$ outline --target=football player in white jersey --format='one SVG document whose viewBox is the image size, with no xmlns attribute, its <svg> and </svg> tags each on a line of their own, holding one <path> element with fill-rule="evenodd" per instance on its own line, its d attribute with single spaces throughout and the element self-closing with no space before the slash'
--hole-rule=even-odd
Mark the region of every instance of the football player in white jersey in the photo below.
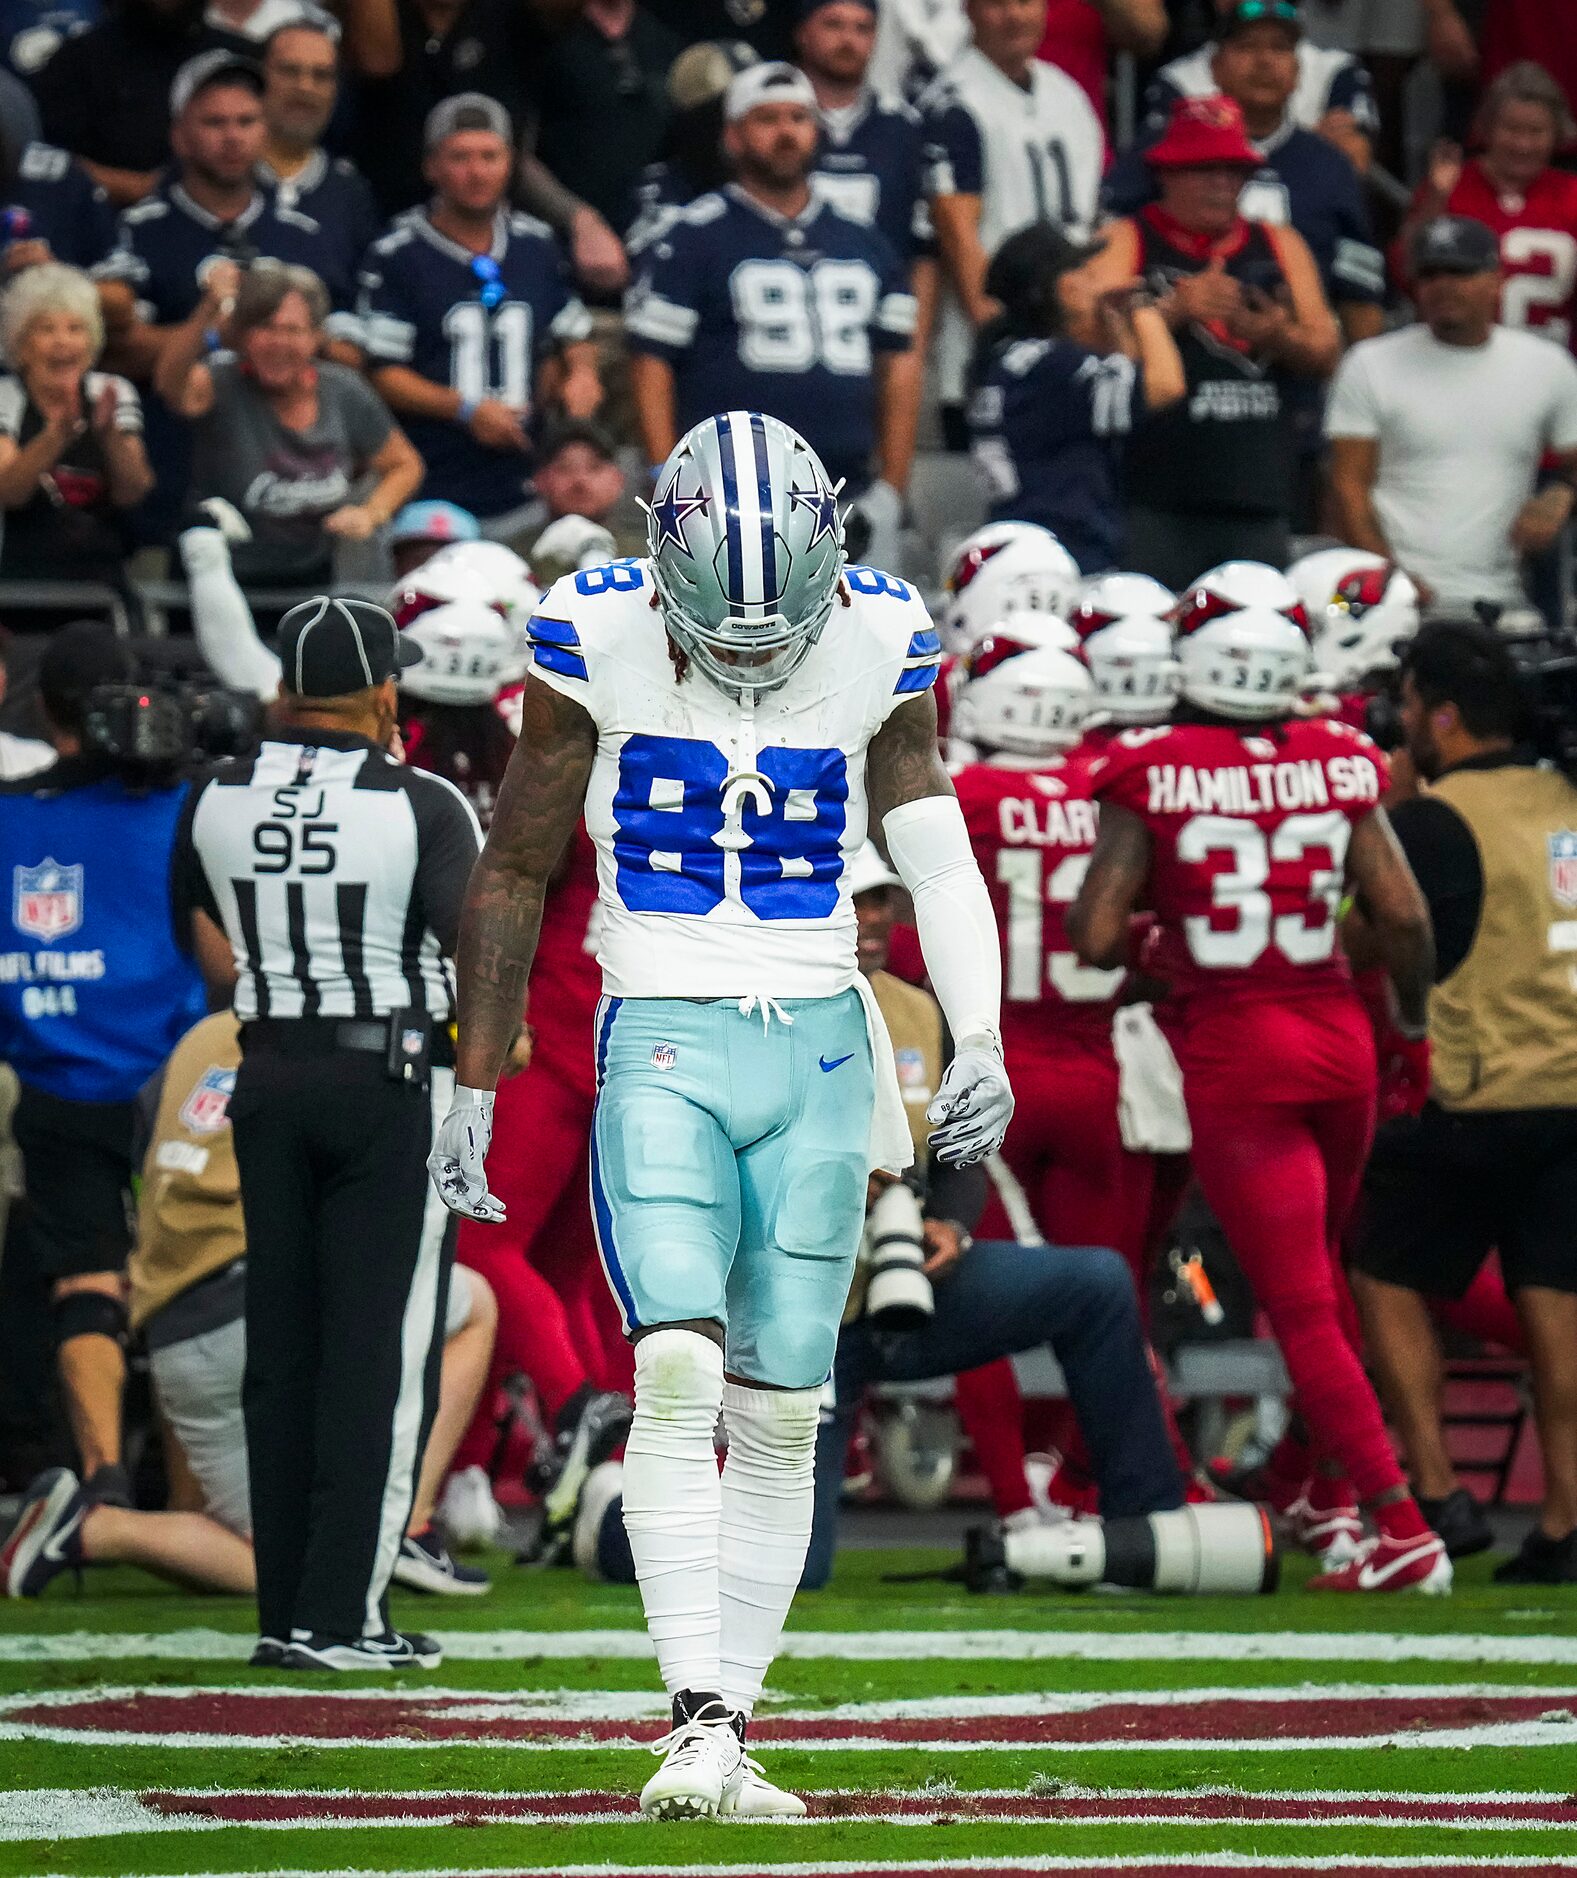
<svg viewBox="0 0 1577 1878">
<path fill-rule="evenodd" d="M 646 559 L 618 561 L 558 581 L 535 619 L 521 735 L 468 896 L 459 946 L 460 1020 L 456 1099 L 429 1164 L 450 1208 L 483 1220 L 502 1216 L 484 1177 L 495 1082 L 520 1020 L 548 877 L 581 810 L 598 850 L 604 991 L 595 1040 L 600 1083 L 592 1152 L 592 1201 L 603 1263 L 635 1347 L 635 1412 L 625 1460 L 625 1523 L 674 1723 L 641 1806 L 657 1817 L 800 1814 L 803 1803 L 769 1784 L 742 1744 L 804 1562 L 811 1522 L 817 1414 L 861 1233 L 870 1171 L 902 1172 L 912 1154 L 886 1030 L 858 972 L 847 866 L 875 826 L 911 894 L 930 976 L 957 1048 L 929 1117 L 943 1157 L 973 1162 L 998 1147 L 1013 1109 L 999 1042 L 1000 960 L 991 908 L 938 747 L 933 688 L 941 645 L 921 602 L 903 581 L 844 561 L 835 493 L 815 452 L 780 420 L 738 410 L 701 422 L 678 443 L 657 480 Z M 720 1409 L 730 1445 L 720 1480 L 712 1440 Z"/>
</svg>

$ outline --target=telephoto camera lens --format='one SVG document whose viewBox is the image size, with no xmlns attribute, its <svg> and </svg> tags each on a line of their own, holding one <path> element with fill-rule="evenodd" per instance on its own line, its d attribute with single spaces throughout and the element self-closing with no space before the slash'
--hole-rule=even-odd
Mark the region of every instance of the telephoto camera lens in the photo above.
<svg viewBox="0 0 1577 1878">
<path fill-rule="evenodd" d="M 897 1333 L 923 1328 L 935 1312 L 932 1286 L 923 1269 L 926 1258 L 920 1200 L 909 1186 L 900 1180 L 884 1188 L 866 1218 L 864 1256 L 868 1272 L 866 1316 L 876 1328 Z"/>
</svg>

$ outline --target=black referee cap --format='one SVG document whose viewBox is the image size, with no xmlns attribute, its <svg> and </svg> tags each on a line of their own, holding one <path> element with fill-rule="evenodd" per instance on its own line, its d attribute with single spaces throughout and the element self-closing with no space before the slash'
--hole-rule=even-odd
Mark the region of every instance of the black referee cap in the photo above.
<svg viewBox="0 0 1577 1878">
<path fill-rule="evenodd" d="M 280 621 L 278 644 L 284 688 L 296 696 L 312 698 L 342 697 L 374 687 L 422 659 L 421 647 L 401 634 L 386 609 L 363 599 L 322 595 L 292 607 Z"/>
</svg>

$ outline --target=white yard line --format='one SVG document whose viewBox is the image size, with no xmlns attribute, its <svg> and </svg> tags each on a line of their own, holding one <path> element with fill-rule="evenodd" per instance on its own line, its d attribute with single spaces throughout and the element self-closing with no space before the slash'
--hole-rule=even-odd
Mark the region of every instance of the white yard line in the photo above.
<svg viewBox="0 0 1577 1878">
<path fill-rule="evenodd" d="M 1078 1714 L 1114 1707 L 1176 1708 L 1209 1703 L 1255 1704 L 1399 1701 L 1428 1702 L 1486 1698 L 1548 1701 L 1553 1715 L 1562 1714 L 1577 1749 L 1577 1694 L 1557 1687 L 1500 1682 L 1469 1682 L 1440 1684 L 1305 1681 L 1297 1684 L 1247 1686 L 1235 1684 L 1155 1690 L 1029 1691 L 981 1696 L 957 1695 L 848 1702 L 810 1707 L 777 1701 L 759 1710 L 762 1720 L 872 1723 L 890 1720 L 960 1720 Z M 641 1721 L 668 1717 L 669 1703 L 661 1693 L 539 1689 L 514 1693 L 412 1683 L 367 1687 L 340 1687 L 318 1680 L 307 1685 L 229 1684 L 190 1685 L 122 1684 L 0 1695 L 0 1719 L 15 1711 L 141 1701 L 210 1701 L 220 1697 L 237 1704 L 302 1703 L 440 1705 L 444 1714 L 472 1720 Z"/>
<path fill-rule="evenodd" d="M 849 1661 L 1152 1661 L 1424 1662 L 1577 1666 L 1577 1636 L 1412 1635 L 1384 1632 L 1141 1630 L 1127 1631 L 885 1630 L 854 1632 L 789 1632 L 779 1655 L 789 1659 Z M 0 1663 L 119 1661 L 138 1659 L 243 1663 L 256 1643 L 254 1637 L 200 1628 L 153 1633 L 62 1632 L 0 1635 Z M 650 1660 L 654 1654 L 645 1632 L 632 1629 L 562 1631 L 468 1630 L 434 1632 L 451 1661 L 518 1661 L 525 1658 L 560 1659 Z"/>
<path fill-rule="evenodd" d="M 1141 1872 L 1185 1867 L 1191 1871 L 1320 1872 L 1417 1871 L 1438 1878 L 1485 1869 L 1570 1873 L 1570 1860 L 1558 1855 L 1374 1855 L 1290 1856 L 1186 1850 L 1178 1854 L 1157 1853 L 1083 1857 L 1043 1855 L 949 1859 L 765 1862 L 663 1865 L 645 1861 L 551 1866 L 513 1865 L 481 1869 L 455 1868 L 462 1878 L 630 1878 L 852 1878 L 868 1873 L 929 1878 L 931 1874 Z M 191 1874 L 189 1878 L 369 1878 L 365 1867 Z M 437 1878 L 433 1867 L 379 1874 L 379 1878 Z M 45 1874 L 43 1878 L 65 1878 L 65 1874 Z"/>
</svg>

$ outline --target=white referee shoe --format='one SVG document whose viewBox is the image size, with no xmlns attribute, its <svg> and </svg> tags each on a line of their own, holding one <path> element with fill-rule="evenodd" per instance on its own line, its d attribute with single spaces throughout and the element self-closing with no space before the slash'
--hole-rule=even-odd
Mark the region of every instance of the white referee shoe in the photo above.
<svg viewBox="0 0 1577 1878">
<path fill-rule="evenodd" d="M 807 1810 L 805 1802 L 797 1795 L 777 1787 L 767 1779 L 761 1767 L 750 1755 L 742 1753 L 739 1767 L 734 1776 L 725 1784 L 718 1810 L 719 1817 L 758 1818 L 788 1818 L 805 1816 Z"/>
<path fill-rule="evenodd" d="M 673 1729 L 651 1749 L 664 1757 L 662 1765 L 644 1787 L 640 1797 L 641 1814 L 653 1819 L 692 1819 L 717 1817 L 729 1788 L 740 1783 L 744 1760 L 743 1749 L 730 1712 L 715 1695 L 685 1690 L 676 1694 L 673 1701 Z"/>
</svg>

